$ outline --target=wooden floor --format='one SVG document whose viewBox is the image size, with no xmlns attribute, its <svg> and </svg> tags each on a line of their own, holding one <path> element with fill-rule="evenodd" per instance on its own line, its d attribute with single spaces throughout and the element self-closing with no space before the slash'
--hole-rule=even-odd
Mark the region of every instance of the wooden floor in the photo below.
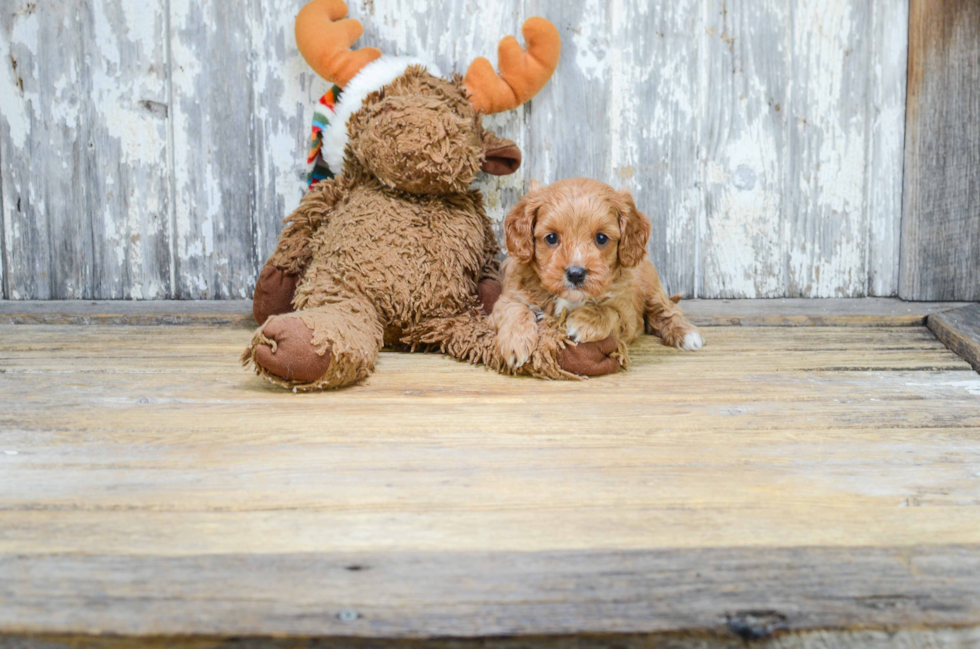
<svg viewBox="0 0 980 649">
<path fill-rule="evenodd" d="M 953 647 L 980 640 L 980 376 L 924 327 L 708 327 L 706 349 L 694 354 L 665 348 L 649 337 L 636 345 L 631 372 L 582 382 L 547 382 L 503 377 L 435 355 L 383 354 L 376 373 L 364 385 L 333 393 L 289 394 L 240 369 L 236 360 L 251 333 L 244 327 L 168 326 L 0 325 L 0 639 L 57 634 L 402 638 L 600 634 L 694 634 L 702 642 L 810 630 L 946 629 Z"/>
</svg>

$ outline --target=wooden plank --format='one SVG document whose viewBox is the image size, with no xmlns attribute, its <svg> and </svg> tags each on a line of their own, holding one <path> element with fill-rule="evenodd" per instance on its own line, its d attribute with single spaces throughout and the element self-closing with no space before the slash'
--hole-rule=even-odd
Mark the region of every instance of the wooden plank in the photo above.
<svg viewBox="0 0 980 649">
<path fill-rule="evenodd" d="M 17 300 L 0 303 L 0 324 L 64 324 L 101 325 L 143 325 L 164 324 L 173 325 L 192 324 L 254 328 L 256 324 L 252 315 L 252 300 L 194 301 L 161 300 L 157 301 L 78 301 L 74 300 L 28 301 Z"/>
<path fill-rule="evenodd" d="M 6 261 L 7 253 L 5 231 L 5 214 L 3 198 L 3 147 L 0 145 L 0 301 L 8 299 L 7 294 L 8 289 L 6 279 L 4 272 L 7 262 Z M 2 129 L 0 129 L 0 138 L 2 138 Z"/>
<path fill-rule="evenodd" d="M 254 108 L 253 76 L 249 58 L 251 50 L 249 12 L 224 2 L 210 1 L 170 0 L 170 24 L 173 142 L 174 220 L 176 281 L 175 296 L 182 299 L 245 298 L 257 274 L 259 264 L 253 243 L 256 186 L 254 178 L 252 116 Z"/>
<path fill-rule="evenodd" d="M 896 28 L 905 13 L 903 0 L 881 0 L 871 3 L 840 0 L 833 2 L 799 2 L 788 6 L 780 2 L 707 3 L 704 43 L 706 65 L 702 133 L 705 214 L 701 238 L 699 297 L 850 297 L 894 294 L 898 239 L 902 133 L 898 119 L 904 104 L 905 42 Z"/>
<path fill-rule="evenodd" d="M 793 83 L 787 108 L 787 136 L 784 142 L 791 157 L 787 162 L 791 174 L 785 187 L 789 209 L 784 216 L 787 274 L 786 296 L 793 297 L 842 297 L 867 295 L 868 280 L 868 242 L 873 226 L 890 226 L 900 217 L 896 211 L 886 223 L 868 223 L 866 195 L 869 117 L 867 89 L 872 65 L 869 11 L 872 3 L 839 0 L 792 4 L 789 13 L 787 76 Z"/>
<path fill-rule="evenodd" d="M 6 3 L 0 11 L 0 152 L 2 162 L 6 281 L 11 299 L 86 298 L 160 298 L 169 295 L 169 243 L 167 228 L 169 171 L 166 164 L 167 76 L 164 0 L 146 3 L 137 11 L 111 0 L 37 3 L 18 0 Z"/>
<path fill-rule="evenodd" d="M 707 3 L 704 43 L 707 65 L 703 90 L 706 94 L 701 138 L 704 158 L 704 220 L 701 236 L 700 258 L 695 261 L 700 266 L 698 297 L 769 297 L 786 295 L 787 266 L 783 248 L 783 227 L 791 208 L 784 203 L 790 153 L 787 149 L 788 81 L 786 60 L 792 49 L 784 3 L 768 0 L 764 2 Z"/>
<path fill-rule="evenodd" d="M 928 316 L 928 327 L 949 349 L 971 364 L 974 369 L 980 372 L 980 304 L 972 306 L 938 313 Z"/>
<path fill-rule="evenodd" d="M 974 0 L 910 0 L 908 90 L 900 283 L 899 295 L 907 299 L 938 300 L 980 300 L 980 123 L 980 5 Z"/>
<path fill-rule="evenodd" d="M 975 475 L 980 465 L 980 380 L 923 327 L 711 328 L 699 354 L 670 350 L 648 336 L 635 346 L 630 372 L 585 382 L 549 382 L 502 377 L 437 355 L 382 354 L 377 373 L 362 385 L 340 392 L 296 395 L 269 385 L 236 365 L 247 331 L 218 327 L 16 326 L 0 328 L 0 645 L 14 634 L 99 634 L 198 637 L 252 636 L 402 638 L 510 636 L 532 645 L 544 635 L 640 635 L 623 641 L 654 644 L 682 633 L 729 643 L 756 628 L 759 634 L 816 630 L 892 633 L 901 629 L 980 626 L 980 496 Z M 799 646 L 825 646 L 839 636 L 818 634 Z"/>
<path fill-rule="evenodd" d="M 797 298 L 765 300 L 686 300 L 681 304 L 693 322 L 700 326 L 734 325 L 755 326 L 922 326 L 930 314 L 963 307 L 970 303 L 948 302 L 906 302 L 892 298 L 832 299 L 813 300 Z M 104 325 L 209 324 L 252 328 L 256 325 L 251 316 L 252 305 L 250 300 L 232 300 L 205 302 L 181 301 L 13 301 L 0 305 L 0 324 L 100 324 Z"/>
<path fill-rule="evenodd" d="M 829 647 L 846 647 L 854 649 L 891 649 L 898 647 L 913 649 L 960 649 L 973 646 L 980 640 L 980 628 L 935 628 L 888 630 L 821 630 L 788 632 L 780 628 L 779 619 L 761 612 L 740 611 L 726 616 L 725 633 L 666 633 L 644 634 L 525 636 L 485 638 L 438 638 L 386 640 L 346 637 L 341 642 L 345 649 L 376 649 L 383 647 L 454 649 L 465 647 L 484 647 L 488 649 L 608 649 L 612 645 L 624 649 L 730 649 L 745 640 L 776 641 L 781 649 L 825 649 Z M 165 649 L 181 647 L 197 649 L 296 649 L 310 645 L 309 638 L 236 637 L 169 637 L 82 635 L 14 635 L 0 636 L 0 647 L 7 649 Z"/>
<path fill-rule="evenodd" d="M 823 547 L 736 551 L 718 549 L 633 552 L 458 553 L 424 552 L 381 554 L 354 553 L 156 557 L 41 555 L 17 557 L 0 555 L 3 595 L 9 604 L 0 610 L 0 628 L 9 633 L 122 633 L 130 635 L 284 635 L 304 637 L 406 638 L 651 633 L 715 633 L 732 637 L 731 620 L 741 612 L 770 618 L 778 630 L 830 629 L 973 625 L 978 618 L 979 546 L 936 546 L 903 549 L 889 548 L 841 552 Z M 193 600 L 186 597 L 189 586 L 197 591 Z M 196 588 L 211 583 L 224 588 Z"/>
<path fill-rule="evenodd" d="M 930 314 L 966 306 L 970 303 L 956 302 L 907 302 L 892 298 L 852 298 L 836 299 L 783 298 L 779 299 L 737 300 L 686 300 L 680 303 L 691 320 L 700 326 L 720 325 L 773 326 L 884 326 L 923 325 Z"/>
<path fill-rule="evenodd" d="M 726 624 L 729 634 L 620 634 L 612 636 L 571 635 L 561 636 L 473 638 L 427 638 L 423 640 L 392 640 L 379 642 L 375 639 L 343 638 L 343 647 L 351 649 L 376 649 L 380 647 L 424 647 L 434 649 L 456 649 L 462 647 L 485 647 L 489 649 L 526 649 L 530 647 L 553 649 L 608 649 L 611 643 L 623 649 L 655 649 L 667 646 L 673 649 L 731 649 L 738 640 L 763 639 L 778 633 L 778 647 L 785 649 L 824 649 L 828 647 L 847 647 L 855 649 L 890 649 L 897 647 L 916 649 L 959 649 L 977 644 L 980 633 L 978 628 L 940 628 L 891 630 L 822 630 L 799 632 L 784 632 L 774 623 L 774 619 L 758 612 L 739 612 L 731 616 Z M 168 649 L 172 647 L 192 647 L 196 649 L 295 649 L 309 645 L 310 639 L 255 637 L 217 638 L 127 637 L 84 635 L 37 636 L 32 635 L 0 636 L 0 647 L 7 649 L 74 649 L 78 647 L 89 649 Z"/>
<path fill-rule="evenodd" d="M 865 182 L 867 212 L 868 280 L 867 294 L 871 296 L 893 296 L 898 294 L 905 131 L 906 86 L 908 66 L 908 0 L 878 0 L 870 3 L 871 19 L 871 63 L 869 67 L 870 83 L 868 101 L 868 170 Z"/>
</svg>

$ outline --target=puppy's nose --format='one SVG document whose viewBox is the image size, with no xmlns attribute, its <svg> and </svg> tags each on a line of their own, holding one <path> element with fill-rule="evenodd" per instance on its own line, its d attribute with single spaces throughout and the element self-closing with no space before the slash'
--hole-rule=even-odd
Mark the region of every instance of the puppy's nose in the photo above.
<svg viewBox="0 0 980 649">
<path fill-rule="evenodd" d="M 587 275 L 587 271 L 585 268 L 577 266 L 567 267 L 565 274 L 567 281 L 575 286 L 581 285 L 584 281 Z"/>
</svg>

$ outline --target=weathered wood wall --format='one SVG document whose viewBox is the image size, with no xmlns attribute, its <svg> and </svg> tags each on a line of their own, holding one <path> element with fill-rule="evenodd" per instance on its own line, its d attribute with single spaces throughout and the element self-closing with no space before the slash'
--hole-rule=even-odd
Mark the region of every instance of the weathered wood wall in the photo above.
<svg viewBox="0 0 980 649">
<path fill-rule="evenodd" d="M 543 182 L 583 174 L 632 188 L 655 225 L 650 251 L 672 291 L 704 297 L 846 296 L 894 295 L 898 286 L 908 9 L 907 0 L 353 0 L 351 10 L 367 27 L 363 41 L 389 52 L 427 55 L 446 70 L 462 70 L 478 54 L 494 58 L 498 38 L 517 33 L 525 16 L 546 15 L 561 29 L 564 47 L 558 74 L 530 105 L 487 121 L 523 147 L 526 164 L 514 177 L 481 180 L 493 216 L 501 218 L 532 178 Z M 309 106 L 326 85 L 314 76 L 296 52 L 291 23 L 303 0 L 251 0 L 237 4 L 210 0 L 5 0 L 0 9 L 0 191 L 2 206 L 0 273 L 4 298 L 245 298 L 285 216 L 302 195 Z"/>
<path fill-rule="evenodd" d="M 909 43 L 908 103 L 902 234 L 900 297 L 916 300 L 947 299 L 980 301 L 980 0 L 912 0 Z"/>
</svg>

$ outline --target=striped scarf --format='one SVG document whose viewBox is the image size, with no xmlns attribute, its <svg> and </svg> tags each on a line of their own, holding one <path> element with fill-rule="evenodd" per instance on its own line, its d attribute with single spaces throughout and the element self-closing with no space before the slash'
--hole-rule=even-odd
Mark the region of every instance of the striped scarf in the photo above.
<svg viewBox="0 0 980 649">
<path fill-rule="evenodd" d="M 311 144 L 307 161 L 309 168 L 307 179 L 309 188 L 320 181 L 333 178 L 335 174 L 323 159 L 321 150 L 323 137 L 322 133 L 329 125 L 334 115 L 336 104 L 340 97 L 342 90 L 339 86 L 335 85 L 320 98 L 315 108 L 312 123 L 312 131 Z"/>
</svg>

